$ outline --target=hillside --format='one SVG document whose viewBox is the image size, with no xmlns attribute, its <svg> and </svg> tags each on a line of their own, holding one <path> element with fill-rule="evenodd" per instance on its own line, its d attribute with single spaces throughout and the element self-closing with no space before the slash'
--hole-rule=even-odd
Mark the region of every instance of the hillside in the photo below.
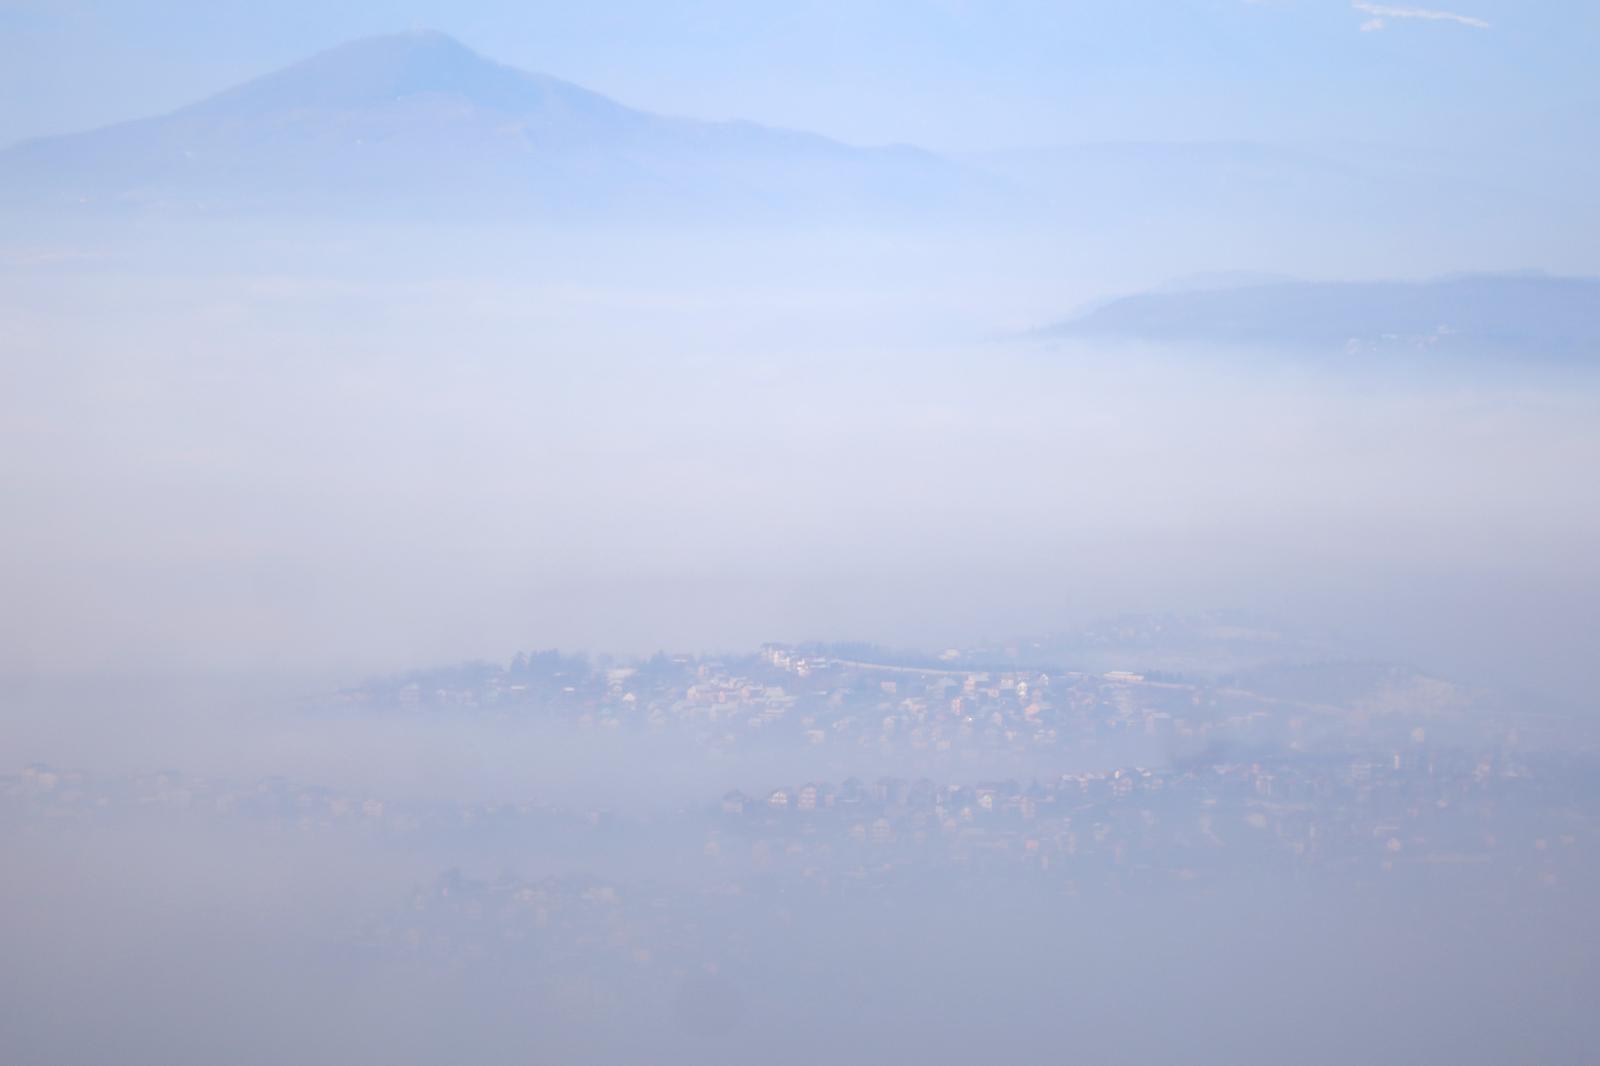
<svg viewBox="0 0 1600 1066">
<path fill-rule="evenodd" d="M 1050 337 L 1272 348 L 1328 355 L 1490 355 L 1587 362 L 1600 352 L 1600 280 L 1533 275 L 1467 275 L 1420 282 L 1321 283 L 1290 282 L 1141 293 L 1107 302 L 1044 331 Z"/>
</svg>

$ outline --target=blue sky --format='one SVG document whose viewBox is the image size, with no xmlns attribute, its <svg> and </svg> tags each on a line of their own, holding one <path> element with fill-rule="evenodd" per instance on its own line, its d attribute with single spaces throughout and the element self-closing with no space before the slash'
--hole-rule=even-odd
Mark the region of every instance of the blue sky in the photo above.
<svg viewBox="0 0 1600 1066">
<path fill-rule="evenodd" d="M 702 117 L 740 117 L 818 131 L 856 142 L 910 142 L 948 150 L 1115 139 L 1245 139 L 1303 143 L 1351 141 L 1465 150 L 1524 150 L 1545 158 L 1590 158 L 1600 90 L 1590 55 L 1600 39 L 1600 6 L 1589 0 L 1424 0 L 1417 6 L 1350 0 L 984 0 L 823 0 L 815 3 L 757 4 L 742 0 L 593 0 L 584 4 L 493 0 L 429 0 L 259 3 L 240 0 L 160 0 L 136 5 L 108 0 L 0 0 L 0 143 L 159 112 L 349 38 L 404 28 L 441 28 L 502 62 L 563 76 L 643 108 Z"/>
</svg>

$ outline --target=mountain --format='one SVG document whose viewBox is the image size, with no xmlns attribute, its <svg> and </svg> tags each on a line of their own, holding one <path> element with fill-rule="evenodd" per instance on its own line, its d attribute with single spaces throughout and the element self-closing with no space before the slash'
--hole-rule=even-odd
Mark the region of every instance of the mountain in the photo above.
<svg viewBox="0 0 1600 1066">
<path fill-rule="evenodd" d="M 1506 356 L 1588 363 L 1600 358 L 1600 280 L 1525 274 L 1455 276 L 1420 282 L 1321 283 L 1295 281 L 1143 293 L 1105 302 L 1042 332 L 1051 337 L 1274 348 L 1330 355 L 1393 355 L 1416 354 Z"/>
<path fill-rule="evenodd" d="M 702 122 L 642 112 L 567 82 L 497 64 L 443 34 L 422 31 L 351 42 L 166 115 L 68 136 L 31 141 L 0 153 L 0 206 L 78 211 L 133 209 L 221 214 L 248 211 L 410 212 L 528 214 L 543 217 L 836 215 L 913 213 L 972 201 L 987 181 L 931 153 L 904 147 L 859 148 L 814 135 L 739 122 Z"/>
</svg>

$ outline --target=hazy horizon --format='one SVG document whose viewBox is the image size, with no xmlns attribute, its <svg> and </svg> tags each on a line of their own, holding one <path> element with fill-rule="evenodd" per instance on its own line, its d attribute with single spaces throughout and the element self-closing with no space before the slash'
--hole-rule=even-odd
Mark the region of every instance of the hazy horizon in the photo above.
<svg viewBox="0 0 1600 1066">
<path fill-rule="evenodd" d="M 1460 0 L 1419 7 L 1350 0 L 751 4 L 368 1 L 337 5 L 21 0 L 0 6 L 0 835 L 0 1059 L 9 1064 L 283 1062 L 958 1062 L 1085 1057 L 1107 1061 L 1580 1063 L 1596 1036 L 1595 888 L 1600 882 L 1600 488 L 1600 197 L 1593 5 Z"/>
</svg>

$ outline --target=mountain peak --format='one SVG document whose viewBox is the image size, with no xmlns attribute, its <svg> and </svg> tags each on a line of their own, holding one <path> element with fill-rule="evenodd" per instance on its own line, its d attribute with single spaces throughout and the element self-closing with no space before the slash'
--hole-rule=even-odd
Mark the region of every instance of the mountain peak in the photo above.
<svg viewBox="0 0 1600 1066">
<path fill-rule="evenodd" d="M 184 114 L 250 117 L 277 112 L 357 109 L 379 106 L 414 97 L 445 96 L 488 110 L 526 112 L 547 105 L 552 96 L 595 103 L 605 98 L 550 77 L 527 73 L 495 62 L 439 30 L 413 30 L 358 39 L 331 48 L 298 63 L 213 96 L 185 110 Z"/>
</svg>

